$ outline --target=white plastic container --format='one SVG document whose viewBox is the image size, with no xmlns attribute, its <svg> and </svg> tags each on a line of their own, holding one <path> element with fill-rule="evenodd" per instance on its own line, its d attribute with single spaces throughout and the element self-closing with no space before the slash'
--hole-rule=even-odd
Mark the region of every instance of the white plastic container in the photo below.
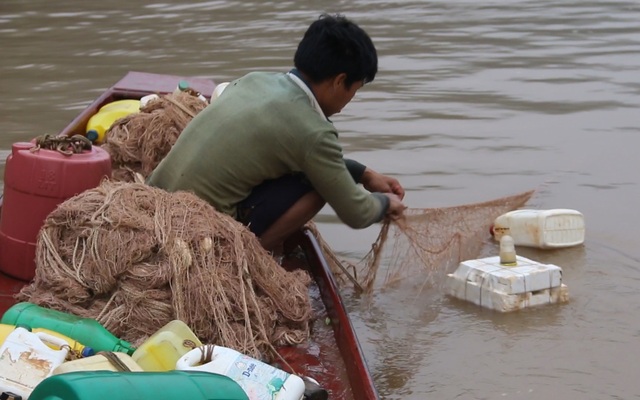
<svg viewBox="0 0 640 400">
<path fill-rule="evenodd" d="M 302 400 L 305 389 L 304 381 L 299 376 L 293 375 L 255 359 L 229 348 L 211 345 L 205 345 L 192 350 L 179 359 L 176 365 L 176 370 L 189 370 L 204 371 L 228 376 L 239 384 L 247 394 L 250 400 L 270 399 L 279 400 Z M 201 364 L 202 359 L 211 360 Z M 203 357 L 203 352 L 207 357 Z"/>
<path fill-rule="evenodd" d="M 39 332 L 43 332 L 53 336 L 55 336 L 63 340 L 65 344 L 69 343 L 71 347 L 71 351 L 83 357 L 87 357 L 95 354 L 95 351 L 91 348 L 84 345 L 73 339 L 54 331 L 44 328 L 32 328 L 31 331 L 35 333 Z M 2 324 L 0 322 L 0 344 L 4 342 L 7 337 L 16 329 L 16 325 Z M 57 350 L 60 348 L 49 342 L 45 342 L 48 346 Z"/>
<path fill-rule="evenodd" d="M 141 109 L 147 106 L 147 104 L 153 101 L 160 99 L 160 96 L 157 94 L 148 94 L 150 95 L 143 96 L 140 100 L 140 109 Z"/>
<path fill-rule="evenodd" d="M 514 241 L 512 237 L 508 235 L 503 235 L 500 240 L 499 256 L 501 265 L 510 266 L 516 266 L 517 262 Z"/>
<path fill-rule="evenodd" d="M 211 102 L 212 102 L 218 98 L 222 94 L 225 89 L 229 84 L 229 82 L 224 82 L 219 84 L 215 87 L 215 88 L 211 96 Z"/>
<path fill-rule="evenodd" d="M 6 391 L 22 396 L 23 399 L 27 399 L 35 387 L 43 380 L 52 374 L 53 370 L 64 362 L 69 351 L 70 344 L 58 337 L 42 332 L 33 333 L 22 327 L 18 326 L 13 332 L 9 334 L 0 348 L 0 392 Z M 50 347 L 45 342 L 50 343 L 59 348 L 59 351 Z"/>
<path fill-rule="evenodd" d="M 516 266 L 502 266 L 499 256 L 490 257 L 476 260 L 463 261 L 453 274 L 448 275 L 445 282 L 445 292 L 449 295 L 484 307 L 502 312 L 508 312 L 530 307 L 548 304 L 562 303 L 568 301 L 568 287 L 562 283 L 562 269 L 554 264 L 544 264 L 516 255 Z"/>
<path fill-rule="evenodd" d="M 74 360 L 65 362 L 54 369 L 51 375 L 56 375 L 70 372 L 83 371 L 99 371 L 104 370 L 117 372 L 122 371 L 140 372 L 144 370 L 126 353 L 122 352 L 99 352 L 98 354 L 88 357 L 81 358 Z"/>
<path fill-rule="evenodd" d="M 557 209 L 543 210 L 523 209 L 509 212 L 496 218 L 493 225 L 492 230 L 495 239 L 499 241 L 503 234 L 509 234 L 514 240 L 515 245 L 542 248 L 559 248 L 575 246 L 583 243 L 585 238 L 585 223 L 583 214 L 578 211 L 569 209 Z"/>
</svg>

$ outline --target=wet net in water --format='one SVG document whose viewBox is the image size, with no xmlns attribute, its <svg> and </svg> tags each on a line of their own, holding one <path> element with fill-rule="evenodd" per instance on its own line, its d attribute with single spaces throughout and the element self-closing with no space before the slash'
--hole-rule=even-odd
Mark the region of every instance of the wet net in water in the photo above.
<svg viewBox="0 0 640 400">
<path fill-rule="evenodd" d="M 370 251 L 363 259 L 355 263 L 340 259 L 323 239 L 315 226 L 309 226 L 320 239 L 321 246 L 334 273 L 342 278 L 341 283 L 350 282 L 359 290 L 368 293 L 390 286 L 401 281 L 411 280 L 422 285 L 437 284 L 462 261 L 477 257 L 488 238 L 490 226 L 499 215 L 523 206 L 533 194 L 534 190 L 479 203 L 439 208 L 413 208 L 405 210 L 404 218 L 394 221 L 387 220 L 382 224 L 380 232 Z"/>
</svg>

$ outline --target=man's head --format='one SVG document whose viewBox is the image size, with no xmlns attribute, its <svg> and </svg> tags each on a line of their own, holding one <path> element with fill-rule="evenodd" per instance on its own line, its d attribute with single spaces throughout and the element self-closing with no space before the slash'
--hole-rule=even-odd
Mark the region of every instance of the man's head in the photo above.
<svg viewBox="0 0 640 400">
<path fill-rule="evenodd" d="M 323 14 L 320 18 L 311 24 L 300 43 L 294 57 L 294 64 L 298 70 L 302 71 L 312 82 L 317 83 L 341 73 L 346 73 L 346 84 L 350 85 L 355 82 L 363 81 L 367 83 L 373 81 L 377 72 L 377 52 L 368 34 L 360 27 L 343 16 Z"/>
<path fill-rule="evenodd" d="M 376 50 L 368 34 L 357 25 L 343 16 L 323 14 L 320 18 L 311 24 L 300 43 L 294 57 L 294 66 L 307 78 L 314 89 L 317 98 L 326 115 L 329 116 L 340 111 L 353 97 L 358 89 L 375 78 L 378 63 Z"/>
</svg>

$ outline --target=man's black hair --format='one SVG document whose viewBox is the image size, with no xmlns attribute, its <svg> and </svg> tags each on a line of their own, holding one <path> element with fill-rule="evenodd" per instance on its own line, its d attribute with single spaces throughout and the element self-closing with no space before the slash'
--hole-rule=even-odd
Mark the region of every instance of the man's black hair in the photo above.
<svg viewBox="0 0 640 400">
<path fill-rule="evenodd" d="M 353 83 L 359 81 L 372 82 L 377 72 L 378 59 L 376 50 L 371 39 L 365 31 L 342 15 L 336 15 L 322 14 L 319 19 L 312 23 L 299 44 L 294 57 L 294 66 L 306 75 L 312 82 L 316 83 L 345 72 L 347 76 L 345 82 L 348 88 Z"/>
</svg>

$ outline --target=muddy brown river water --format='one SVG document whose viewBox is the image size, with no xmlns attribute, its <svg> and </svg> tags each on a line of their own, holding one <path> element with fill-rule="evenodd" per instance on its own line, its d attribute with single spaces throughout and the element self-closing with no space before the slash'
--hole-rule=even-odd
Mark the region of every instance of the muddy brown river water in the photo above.
<svg viewBox="0 0 640 400">
<path fill-rule="evenodd" d="M 587 232 L 584 246 L 559 250 L 521 249 L 518 254 L 562 267 L 571 298 L 568 304 L 502 315 L 448 299 L 436 288 L 418 293 L 410 289 L 381 292 L 366 304 L 351 292 L 343 293 L 382 399 L 640 399 L 640 241 L 640 183 L 638 154 L 640 137 L 640 2 L 599 0 L 429 1 L 223 1 L 166 2 L 113 0 L 108 2 L 3 0 L 0 6 L 0 88 L 0 173 L 12 142 L 28 140 L 43 133 L 57 133 L 100 93 L 130 70 L 206 77 L 222 83 L 253 70 L 285 71 L 290 68 L 295 47 L 308 24 L 324 11 L 342 12 L 368 30 L 379 50 L 380 73 L 334 121 L 340 131 L 346 153 L 379 171 L 398 177 L 407 190 L 406 203 L 412 207 L 438 207 L 472 203 L 537 188 L 529 206 L 537 209 L 572 208 L 585 214 Z M 327 207 L 316 220 L 325 239 L 343 256 L 357 258 L 366 254 L 379 228 L 356 231 L 344 227 Z"/>
</svg>

